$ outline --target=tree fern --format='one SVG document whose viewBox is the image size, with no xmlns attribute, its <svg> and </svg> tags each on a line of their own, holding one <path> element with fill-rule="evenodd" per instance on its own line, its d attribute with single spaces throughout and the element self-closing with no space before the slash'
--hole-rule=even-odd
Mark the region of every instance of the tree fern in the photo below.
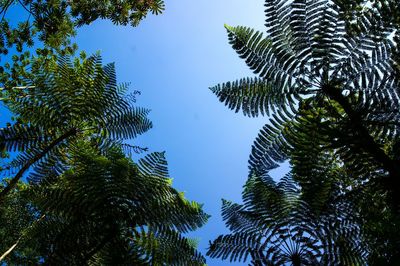
<svg viewBox="0 0 400 266">
<path fill-rule="evenodd" d="M 251 259 L 254 265 L 271 265 L 289 262 L 295 265 L 306 264 L 350 264 L 377 263 L 396 264 L 400 256 L 394 248 L 398 243 L 398 235 L 394 227 L 385 226 L 383 220 L 398 224 L 400 198 L 398 178 L 400 174 L 398 150 L 399 134 L 398 112 L 399 108 L 398 48 L 395 44 L 397 39 L 388 36 L 393 33 L 393 27 L 382 24 L 379 17 L 365 13 L 358 14 L 360 33 L 349 31 L 344 20 L 345 11 L 333 2 L 347 2 L 323 0 L 295 0 L 289 1 L 265 0 L 266 37 L 249 28 L 226 26 L 229 42 L 237 53 L 257 76 L 215 86 L 211 89 L 223 103 L 236 112 L 241 111 L 247 116 L 267 115 L 270 121 L 263 127 L 253 145 L 249 161 L 249 180 L 268 178 L 268 172 L 288 160 L 291 166 L 291 176 L 298 183 L 300 190 L 287 198 L 279 195 L 273 185 L 267 185 L 272 189 L 255 203 L 240 205 L 224 203 L 223 216 L 232 231 L 232 235 L 222 236 L 212 244 L 209 252 L 212 256 L 237 260 Z M 274 232 L 278 232 L 282 228 L 290 241 L 299 242 L 293 247 L 306 247 L 302 262 L 298 254 L 290 259 L 288 250 L 283 251 L 285 243 L 273 239 Z M 290 204 L 282 205 L 283 200 L 275 201 L 279 197 L 289 199 L 296 208 L 289 208 Z M 259 221 L 264 213 L 281 214 Z M 389 239 L 383 247 L 378 244 L 377 239 Z M 360 220 L 354 219 L 350 212 L 358 213 Z M 307 241 L 301 237 L 303 232 L 310 236 Z M 357 243 L 365 244 L 364 249 L 357 249 Z M 345 243 L 340 240 L 343 236 L 351 241 Z M 368 208 L 368 204 L 381 207 Z M 347 215 L 343 219 L 337 212 Z M 261 189 L 266 186 L 256 182 Z M 269 212 L 262 209 L 263 203 Z M 264 228 L 271 230 L 264 233 Z"/>
<path fill-rule="evenodd" d="M 29 227 L 23 229 L 23 236 L 12 254 L 27 254 L 22 251 L 30 247 L 45 264 L 78 265 L 102 265 L 107 262 L 135 265 L 185 265 L 189 263 L 202 266 L 206 260 L 190 243 L 182 234 L 193 230 L 203 225 L 208 217 L 197 203 L 186 200 L 181 194 L 171 187 L 171 181 L 157 169 L 163 168 L 166 174 L 166 162 L 162 153 L 151 154 L 142 160 L 148 163 L 146 172 L 129 160 L 118 149 L 111 151 L 105 156 L 98 155 L 98 149 L 87 142 L 79 142 L 70 152 L 66 163 L 70 167 L 55 179 L 49 174 L 41 184 L 31 186 L 24 194 L 33 210 L 31 216 L 43 216 Z"/>
<path fill-rule="evenodd" d="M 59 57 L 57 62 L 52 61 L 44 63 L 40 61 L 33 65 L 32 71 L 26 78 L 25 87 L 21 87 L 18 93 L 10 92 L 6 98 L 5 102 L 7 106 L 18 118 L 16 124 L 0 129 L 0 144 L 3 150 L 10 152 L 18 150 L 19 154 L 11 163 L 4 165 L 2 169 L 16 169 L 16 173 L 6 188 L 0 193 L 1 199 L 9 192 L 28 169 L 54 156 L 67 153 L 69 146 L 79 139 L 91 139 L 100 147 L 111 142 L 118 142 L 135 137 L 147 131 L 152 125 L 147 118 L 148 110 L 134 106 L 134 99 L 124 97 L 126 85 L 118 86 L 116 82 L 115 69 L 113 64 L 102 66 L 101 57 L 97 55 L 87 58 L 82 54 L 82 60 L 65 57 Z"/>
<path fill-rule="evenodd" d="M 379 179 L 390 193 L 395 207 L 400 202 L 397 197 L 398 177 L 400 173 L 399 162 L 384 150 L 384 144 L 398 140 L 398 121 L 397 113 L 399 109 L 398 81 L 392 57 L 396 49 L 391 39 L 387 37 L 391 32 L 389 27 L 384 29 L 378 35 L 374 29 L 376 18 L 369 16 L 363 17 L 363 33 L 350 35 L 345 28 L 346 23 L 341 19 L 343 11 L 330 1 L 322 0 L 315 1 L 295 0 L 289 2 L 265 0 L 267 36 L 263 38 L 260 33 L 245 27 L 227 27 L 229 41 L 232 46 L 258 77 L 254 78 L 245 78 L 235 82 L 222 84 L 210 89 L 230 108 L 237 112 L 241 110 L 247 116 L 270 115 L 270 123 L 263 128 L 254 144 L 250 158 L 250 172 L 254 170 L 262 174 L 277 166 L 281 162 L 289 158 L 294 143 L 290 142 L 294 122 L 304 118 L 303 108 L 313 108 L 320 105 L 327 110 L 336 110 L 335 114 L 331 111 L 325 119 L 329 121 L 335 129 L 330 131 L 330 138 L 335 152 L 345 161 L 350 159 L 353 164 L 362 163 L 376 166 L 376 171 L 383 171 L 387 173 L 386 177 L 380 175 Z M 369 176 L 368 172 L 360 170 L 359 175 Z"/>
<path fill-rule="evenodd" d="M 288 263 L 295 265 L 334 265 L 338 264 L 351 265 L 363 265 L 366 260 L 367 252 L 361 244 L 360 229 L 350 206 L 321 198 L 316 198 L 312 200 L 327 202 L 328 206 L 322 213 L 316 213 L 304 200 L 300 189 L 293 181 L 290 176 L 286 176 L 280 183 L 275 184 L 269 176 L 260 177 L 254 176 L 247 181 L 243 194 L 244 205 L 234 204 L 228 201 L 223 201 L 222 213 L 225 221 L 232 233 L 224 236 L 219 236 L 210 246 L 208 253 L 211 257 L 216 257 L 233 261 L 243 261 L 250 260 L 253 265 L 284 265 Z"/>
</svg>

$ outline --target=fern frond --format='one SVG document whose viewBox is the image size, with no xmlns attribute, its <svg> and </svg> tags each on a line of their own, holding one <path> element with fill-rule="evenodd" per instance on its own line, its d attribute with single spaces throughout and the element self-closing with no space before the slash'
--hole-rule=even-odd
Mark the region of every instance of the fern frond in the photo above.
<svg viewBox="0 0 400 266">
<path fill-rule="evenodd" d="M 66 161 L 67 168 L 56 178 L 52 178 L 53 173 L 49 171 L 44 179 L 48 181 L 33 185 L 28 194 L 36 213 L 45 214 L 45 218 L 31 227 L 24 239 L 26 244 L 36 246 L 44 261 L 50 263 L 69 263 L 73 264 L 98 263 L 112 258 L 122 262 L 133 258 L 146 263 L 145 255 L 158 261 L 168 261 L 175 265 L 182 265 L 193 260 L 200 265 L 205 260 L 181 234 L 196 229 L 205 223 L 208 217 L 197 203 L 188 201 L 179 192 L 172 188 L 169 180 L 158 171 L 158 177 L 155 170 L 144 172 L 118 150 L 111 151 L 104 155 L 99 155 L 97 147 L 88 142 L 79 141 L 71 151 Z M 145 161 L 154 166 L 167 164 L 161 153 L 150 155 Z M 152 235 L 146 235 L 147 239 L 137 238 L 136 228 L 150 227 Z M 156 241 L 156 254 L 146 248 L 145 241 Z M 113 251 L 112 246 L 122 247 L 118 252 Z M 47 169 L 45 164 L 43 170 Z"/>
<path fill-rule="evenodd" d="M 232 46 L 238 53 L 240 57 L 246 60 L 246 62 L 251 69 L 262 78 L 269 80 L 274 80 L 275 84 L 283 89 L 292 87 L 294 79 L 294 72 L 297 65 L 296 58 L 292 55 L 282 50 L 282 54 L 276 55 L 273 47 L 269 39 L 259 37 L 261 33 L 252 31 L 252 29 L 243 27 L 232 27 L 226 26 L 228 33 L 229 41 Z"/>
<path fill-rule="evenodd" d="M 303 201 L 301 189 L 288 174 L 277 184 L 269 177 L 252 176 L 247 182 L 243 194 L 243 205 L 226 203 L 223 204 L 224 219 L 232 229 L 232 234 L 220 236 L 210 245 L 208 255 L 214 258 L 229 259 L 233 261 L 245 261 L 249 259 L 256 265 L 281 265 L 289 263 L 294 264 L 298 263 L 314 265 L 324 265 L 332 263 L 342 263 L 349 262 L 357 264 L 364 264 L 367 254 L 364 247 L 360 247 L 360 236 L 361 232 L 350 205 L 336 204 L 317 216 L 307 203 Z M 321 199 L 314 198 L 315 202 Z"/>
<path fill-rule="evenodd" d="M 270 120 L 270 124 L 266 124 L 260 132 L 253 145 L 249 161 L 249 166 L 250 172 L 254 171 L 258 174 L 266 173 L 270 170 L 276 168 L 281 163 L 287 159 L 291 145 L 287 140 L 287 135 L 293 123 L 293 122 L 289 120 L 295 116 L 288 112 L 284 113 L 278 111 L 276 115 L 274 114 Z"/>
<path fill-rule="evenodd" d="M 242 252 L 246 252 L 240 242 L 252 237 L 263 235 L 262 251 L 249 248 L 248 253 L 255 265 L 283 265 L 287 263 L 313 265 L 341 264 L 364 265 L 370 255 L 374 263 L 378 254 L 365 244 L 365 238 L 375 243 L 383 234 L 390 243 L 384 247 L 395 255 L 399 253 L 392 248 L 399 244 L 393 237 L 395 230 L 383 233 L 378 228 L 386 227 L 374 218 L 390 201 L 390 210 L 384 211 L 389 220 L 396 221 L 400 204 L 398 175 L 400 176 L 398 147 L 399 117 L 400 104 L 397 57 L 398 47 L 393 43 L 398 41 L 397 34 L 394 39 L 388 36 L 394 31 L 392 26 L 383 27 L 381 14 L 358 13 L 360 32 L 350 34 L 346 29 L 346 23 L 343 19 L 345 11 L 329 0 L 265 0 L 267 37 L 263 38 L 260 33 L 245 27 L 227 27 L 229 43 L 258 77 L 223 84 L 212 88 L 219 100 L 236 112 L 241 111 L 248 116 L 269 115 L 270 121 L 261 131 L 254 143 L 249 161 L 250 175 L 243 195 L 244 205 L 233 204 L 224 201 L 223 214 L 233 234 L 226 238 L 220 237 L 217 243 L 224 243 L 220 249 L 215 244 L 210 252 L 216 257 L 243 259 Z M 268 172 L 286 160 L 291 164 L 291 172 L 298 185 L 285 178 L 277 185 L 269 180 Z M 363 198 L 366 190 L 380 200 L 379 206 L 371 211 Z M 374 221 L 372 226 L 362 225 L 366 222 L 357 218 L 359 207 Z M 241 232 L 243 239 L 234 239 Z"/>
<path fill-rule="evenodd" d="M 114 115 L 107 116 L 105 123 L 105 128 L 104 133 L 105 135 L 115 139 L 130 139 L 134 138 L 138 135 L 142 134 L 147 131 L 152 127 L 152 123 L 147 117 L 149 112 L 147 109 L 139 108 L 132 109 L 126 112 Z"/>
<path fill-rule="evenodd" d="M 210 245 L 207 255 L 213 258 L 220 258 L 223 260 L 228 259 L 232 262 L 234 261 L 245 262 L 252 253 L 261 252 L 259 251 L 260 243 L 259 245 L 260 237 L 253 235 L 249 235 L 245 233 L 238 232 L 238 233 L 220 236 L 212 243 Z"/>
<path fill-rule="evenodd" d="M 33 62 L 31 79 L 26 81 L 26 86 L 20 91 L 22 98 L 10 94 L 11 100 L 6 103 L 9 108 L 18 117 L 19 121 L 24 121 L 24 127 L 17 124 L 0 131 L 0 146 L 9 151 L 20 150 L 25 153 L 20 155 L 5 169 L 22 169 L 22 173 L 18 173 L 10 182 L 10 188 L 5 188 L 0 197 L 4 196 L 24 173 L 40 161 L 45 161 L 49 153 L 60 145 L 64 145 L 64 154 L 68 154 L 68 149 L 77 138 L 88 139 L 98 144 L 98 148 L 103 148 L 103 152 L 108 148 L 127 139 L 131 139 L 151 128 L 152 124 L 147 118 L 148 110 L 134 106 L 135 99 L 124 95 L 128 85 L 117 86 L 114 64 L 102 65 L 102 60 L 99 54 L 87 58 L 75 59 L 64 56 L 59 56 L 56 61 L 44 63 L 40 60 Z M 27 154 L 27 148 L 31 154 L 36 151 L 38 157 L 33 157 Z M 38 181 L 40 175 L 36 175 L 34 179 Z"/>
<path fill-rule="evenodd" d="M 18 151 L 22 152 L 31 147 L 35 146 L 39 143 L 47 142 L 51 137 L 44 132 L 43 133 L 43 129 L 31 126 L 18 123 L 0 129 L 0 146 L 2 150 L 9 152 L 14 152 Z"/>
<path fill-rule="evenodd" d="M 152 153 L 143 158 L 139 160 L 138 165 L 140 172 L 144 174 L 145 175 L 152 176 L 160 178 L 168 178 L 169 176 L 167 162 L 165 158 L 165 152 L 161 153 L 157 152 L 156 153 Z"/>
<path fill-rule="evenodd" d="M 265 115 L 269 116 L 271 112 L 276 112 L 276 110 L 285 109 L 290 105 L 291 109 L 295 109 L 296 103 L 304 91 L 293 88 L 283 91 L 281 87 L 273 82 L 258 78 L 244 78 L 236 81 L 224 83 L 211 88 L 211 90 L 219 99 L 222 102 L 230 109 L 236 112 L 242 111 L 245 116 L 254 117 L 261 115 Z"/>
<path fill-rule="evenodd" d="M 186 264 L 203 266 L 205 263 L 205 259 L 196 249 L 193 245 L 191 239 L 186 238 L 176 231 L 171 230 L 168 228 L 155 228 L 151 227 L 146 231 L 142 230 L 138 238 L 135 239 L 136 244 L 144 250 L 149 264 L 153 265 L 157 264 L 180 265 L 188 265 Z"/>
</svg>

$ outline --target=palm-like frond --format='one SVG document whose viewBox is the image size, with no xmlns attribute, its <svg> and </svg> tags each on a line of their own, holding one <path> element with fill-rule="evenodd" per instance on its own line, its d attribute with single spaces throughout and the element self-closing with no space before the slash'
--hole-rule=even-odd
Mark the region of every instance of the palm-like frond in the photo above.
<svg viewBox="0 0 400 266">
<path fill-rule="evenodd" d="M 233 233 L 219 238 L 211 246 L 209 253 L 213 256 L 241 260 L 247 255 L 255 265 L 274 265 L 290 261 L 295 265 L 362 264 L 385 248 L 373 250 L 374 244 L 367 246 L 366 238 L 374 243 L 384 235 L 390 240 L 386 246 L 389 253 L 398 254 L 391 248 L 399 242 L 393 240 L 396 231 L 382 233 L 376 225 L 383 226 L 376 217 L 379 207 L 369 211 L 366 202 L 374 202 L 365 195 L 373 195 L 383 209 L 388 207 L 384 202 L 397 210 L 400 205 L 399 180 L 400 172 L 398 151 L 399 135 L 399 86 L 397 57 L 398 48 L 389 36 L 394 29 L 390 27 L 376 29 L 382 26 L 377 17 L 362 13 L 359 18 L 360 34 L 349 34 L 343 19 L 343 10 L 329 0 L 265 0 L 267 34 L 265 38 L 260 33 L 245 27 L 226 27 L 230 44 L 233 48 L 258 77 L 241 79 L 237 81 L 216 86 L 211 89 L 223 103 L 236 112 L 241 111 L 248 116 L 266 115 L 270 117 L 269 123 L 264 126 L 253 145 L 249 161 L 249 180 L 245 188 L 243 205 L 224 202 L 223 216 Z M 279 187 L 268 181 L 268 172 L 287 159 L 291 165 L 291 174 L 299 186 Z M 386 209 L 383 216 L 398 221 L 397 215 Z M 359 214 L 364 220 L 357 221 L 351 213 L 361 211 L 366 215 Z M 360 225 L 365 223 L 370 224 L 369 218 L 375 226 Z M 284 191 L 291 191 L 290 195 L 285 195 Z M 360 248 L 362 241 L 365 247 Z"/>
<path fill-rule="evenodd" d="M 289 129 L 296 120 L 302 120 L 299 110 L 304 106 L 304 102 L 313 99 L 329 108 L 339 109 L 340 116 L 333 117 L 340 120 L 344 130 L 356 132 L 357 137 L 348 137 L 336 142 L 337 153 L 343 151 L 342 158 L 349 157 L 348 147 L 352 146 L 369 159 L 369 163 L 377 165 L 386 164 L 385 169 L 394 168 L 395 162 L 386 155 L 385 162 L 377 154 L 384 155 L 378 139 L 387 138 L 392 140 L 397 138 L 399 101 L 398 85 L 391 57 L 394 52 L 395 47 L 390 39 L 380 37 L 390 34 L 389 30 L 381 32 L 379 36 L 375 34 L 373 17 L 366 16 L 363 20 L 363 35 L 347 35 L 344 22 L 340 19 L 342 12 L 337 6 L 326 0 L 295 0 L 291 1 L 265 0 L 267 36 L 263 37 L 261 33 L 245 27 L 226 27 L 230 44 L 259 78 L 245 78 L 237 81 L 216 86 L 211 89 L 221 101 L 237 113 L 241 109 L 246 116 L 273 115 L 269 125 L 265 126 L 254 144 L 250 160 L 250 171 L 254 170 L 262 174 L 277 166 L 278 163 L 288 158 L 288 150 L 295 144 L 288 141 Z M 360 146 L 361 142 L 375 143 L 371 149 Z M 342 143 L 340 150 L 337 143 Z"/>
<path fill-rule="evenodd" d="M 296 105 L 296 99 L 292 98 L 297 95 L 291 91 L 283 92 L 273 83 L 260 78 L 245 78 L 231 83 L 229 82 L 211 88 L 212 92 L 216 94 L 220 101 L 225 103 L 228 107 L 236 112 L 242 110 L 245 116 L 255 117 L 259 115 L 270 115 L 270 113 L 281 109 L 286 110 L 289 104 L 293 109 Z"/>
<path fill-rule="evenodd" d="M 252 147 L 249 163 L 250 172 L 255 172 L 262 175 L 272 169 L 276 168 L 279 164 L 288 159 L 288 155 L 292 145 L 287 140 L 287 136 L 294 122 L 289 120 L 293 115 L 278 111 L 270 120 L 271 124 L 266 124 L 261 130 Z"/>
<path fill-rule="evenodd" d="M 286 176 L 280 183 L 275 184 L 269 176 L 260 177 L 252 176 L 246 184 L 243 194 L 244 205 L 232 204 L 224 200 L 223 209 L 223 217 L 233 234 L 218 237 L 210 246 L 208 253 L 211 257 L 216 257 L 233 261 L 245 261 L 249 258 L 253 265 L 283 265 L 289 263 L 293 265 L 328 265 L 332 264 L 361 265 L 365 263 L 367 252 L 361 245 L 360 229 L 350 206 L 330 202 L 330 206 L 324 212 L 316 213 L 304 199 L 300 189 L 290 176 Z"/>
<path fill-rule="evenodd" d="M 95 264 L 112 259 L 130 264 L 141 261 L 146 264 L 149 260 L 170 265 L 184 265 L 193 261 L 200 265 L 204 264 L 204 259 L 181 233 L 191 231 L 203 225 L 208 218 L 199 204 L 186 200 L 181 194 L 171 187 L 171 180 L 154 170 L 163 167 L 167 172 L 165 159 L 162 153 L 152 154 L 143 159 L 147 163 L 147 170 L 143 171 L 116 149 L 105 156 L 98 155 L 98 151 L 88 143 L 79 142 L 72 150 L 67 163 L 71 166 L 56 179 L 46 178 L 44 183 L 32 186 L 28 195 L 32 205 L 38 214 L 43 214 L 44 218 L 25 230 L 23 241 L 18 247 L 23 249 L 25 245 L 37 247 L 36 251 L 46 263 L 66 264 Z M 114 247 L 121 247 L 121 251 L 115 252 Z M 139 228 L 149 228 L 141 233 Z"/>
<path fill-rule="evenodd" d="M 127 1 L 122 1 L 118 3 L 118 5 L 110 1 L 103 1 L 105 0 L 98 2 L 77 1 L 70 3 L 71 7 L 71 14 L 75 19 L 75 23 L 80 26 L 90 23 L 98 18 L 102 18 L 103 19 L 108 18 L 115 24 L 119 24 L 126 25 L 131 24 L 132 26 L 136 26 L 150 13 L 158 15 L 166 8 L 163 0 Z"/>
<path fill-rule="evenodd" d="M 155 228 L 151 227 L 146 230 L 142 230 L 135 240 L 135 244 L 143 249 L 146 255 L 146 260 L 149 265 L 186 265 L 190 262 L 190 265 L 197 265 L 201 266 L 205 265 L 205 258 L 196 250 L 196 246 L 195 240 L 186 238 L 179 232 L 171 230 L 168 228 Z"/>
<path fill-rule="evenodd" d="M 140 168 L 140 172 L 146 175 L 160 177 L 169 177 L 169 175 L 167 165 L 167 161 L 165 160 L 164 153 L 160 153 L 156 152 L 158 153 L 152 153 L 143 158 L 139 160 L 138 165 L 139 170 Z"/>
<path fill-rule="evenodd" d="M 38 144 L 38 142 L 47 142 L 48 138 L 44 132 L 40 132 L 40 129 L 27 125 L 16 123 L 3 128 L 0 132 L 0 139 L 2 146 L 2 150 L 10 152 L 23 151 L 30 147 Z"/>
<path fill-rule="evenodd" d="M 100 147 L 110 146 L 114 142 L 119 144 L 124 140 L 134 138 L 150 129 L 152 125 L 147 116 L 149 110 L 136 107 L 134 98 L 125 96 L 126 85 L 118 86 L 116 82 L 115 68 L 113 64 L 103 66 L 99 54 L 88 58 L 84 56 L 73 61 L 67 57 L 59 57 L 57 62 L 45 62 L 39 61 L 33 64 L 32 69 L 25 82 L 25 87 L 21 87 L 18 93 L 10 92 L 7 96 L 6 105 L 18 118 L 18 122 L 5 128 L 0 129 L 0 143 L 2 150 L 10 152 L 18 151 L 17 159 L 1 167 L 5 170 L 15 169 L 15 177 L 8 187 L 2 193 L 2 197 L 8 193 L 9 189 L 15 185 L 14 181 L 20 179 L 26 170 L 40 163 L 46 163 L 47 158 L 51 158 L 55 155 L 66 154 L 69 147 L 78 138 L 89 138 Z"/>
<path fill-rule="evenodd" d="M 11 111 L 20 117 L 22 121 L 28 122 L 32 125 L 44 128 L 48 131 L 55 131 L 56 124 L 61 128 L 83 127 L 104 137 L 121 138 L 118 134 L 127 135 L 133 137 L 146 131 L 151 124 L 145 118 L 148 111 L 144 109 L 138 109 L 133 106 L 134 102 L 124 97 L 125 85 L 123 89 L 116 84 L 115 68 L 112 63 L 103 67 L 99 54 L 85 59 L 81 63 L 77 58 L 73 63 L 69 57 L 60 57 L 56 64 L 40 65 L 32 70 L 32 74 L 26 82 L 27 91 L 18 92 L 25 97 L 14 98 L 7 104 Z M 124 124 L 118 127 L 119 122 Z"/>
</svg>

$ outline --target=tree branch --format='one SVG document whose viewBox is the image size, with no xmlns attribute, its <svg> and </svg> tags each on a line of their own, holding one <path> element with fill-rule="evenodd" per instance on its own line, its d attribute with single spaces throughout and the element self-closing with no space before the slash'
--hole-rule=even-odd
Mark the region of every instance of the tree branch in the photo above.
<svg viewBox="0 0 400 266">
<path fill-rule="evenodd" d="M 19 243 L 22 238 L 22 236 L 20 236 L 16 242 L 5 252 L 4 252 L 0 258 L 0 263 L 3 259 L 4 260 L 5 257 L 12 252 Z"/>
<path fill-rule="evenodd" d="M 22 177 L 25 172 L 35 163 L 41 159 L 52 149 L 66 139 L 76 134 L 77 132 L 77 128 L 73 128 L 68 131 L 56 139 L 52 142 L 39 153 L 37 154 L 26 163 L 17 173 L 10 181 L 6 187 L 0 192 L 0 203 L 4 200 L 5 196 L 13 189 L 15 188 L 18 182 Z"/>
<path fill-rule="evenodd" d="M 7 251 L 2 254 L 0 258 L 0 262 L 5 259 L 5 257 L 9 255 L 17 246 L 22 239 L 24 235 L 22 234 L 17 240 Z M 28 228 L 30 228 L 36 223 L 44 219 L 45 217 L 45 215 L 42 215 L 39 219 L 35 220 Z"/>
<path fill-rule="evenodd" d="M 388 179 L 384 181 L 385 185 L 390 192 L 391 190 L 396 209 L 400 204 L 400 182 L 400 163 L 397 161 L 389 157 L 375 140 L 369 133 L 367 128 L 363 125 L 362 120 L 363 122 L 362 116 L 356 111 L 355 111 L 346 97 L 342 95 L 341 91 L 330 86 L 324 89 L 323 89 L 326 94 L 340 105 L 349 118 L 353 128 L 362 142 L 363 144 L 361 148 L 372 156 L 377 162 L 381 164 L 384 169 L 389 173 Z"/>
<path fill-rule="evenodd" d="M 1 19 L 1 21 L 3 20 L 8 8 L 10 8 L 8 7 L 12 4 L 13 0 L 8 0 L 3 6 L 0 12 L 0 16 L 2 13 L 3 15 Z M 4 11 L 4 15 L 3 13 Z"/>
</svg>

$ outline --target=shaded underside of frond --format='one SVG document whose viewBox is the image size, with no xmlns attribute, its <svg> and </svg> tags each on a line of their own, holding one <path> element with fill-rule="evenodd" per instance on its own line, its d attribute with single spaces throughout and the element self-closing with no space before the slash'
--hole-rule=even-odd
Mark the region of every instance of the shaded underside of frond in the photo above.
<svg viewBox="0 0 400 266">
<path fill-rule="evenodd" d="M 171 187 L 171 180 L 161 174 L 167 174 L 166 162 L 163 153 L 153 153 L 141 160 L 146 163 L 146 170 L 143 170 L 124 156 L 120 150 L 111 151 L 105 155 L 99 155 L 94 147 L 90 143 L 80 142 L 66 162 L 69 166 L 56 178 L 51 178 L 52 173 L 48 172 L 43 182 L 32 186 L 28 195 L 38 213 L 44 214 L 44 218 L 34 224 L 25 234 L 24 240 L 27 245 L 34 244 L 45 261 L 51 263 L 84 264 L 90 261 L 97 263 L 113 258 L 117 261 L 131 260 L 146 263 L 148 257 L 158 262 L 170 261 L 172 265 L 182 265 L 193 260 L 202 266 L 204 259 L 199 252 L 180 234 L 196 229 L 205 223 L 209 217 L 201 209 L 200 204 L 186 200 L 183 195 Z M 153 240 L 144 238 L 140 241 L 156 241 L 155 250 L 149 250 L 144 246 L 140 248 L 129 240 L 137 234 L 133 232 L 139 227 L 155 228 L 152 232 Z M 111 251 L 113 246 L 122 248 L 119 252 Z"/>
<path fill-rule="evenodd" d="M 277 185 L 269 176 L 254 176 L 247 181 L 243 195 L 243 205 L 235 204 L 223 200 L 223 218 L 233 233 L 219 236 L 210 246 L 207 254 L 214 258 L 229 259 L 233 261 L 245 261 L 249 259 L 256 265 L 277 265 L 296 262 L 296 258 L 304 264 L 311 265 L 321 265 L 347 263 L 364 264 L 368 253 L 360 241 L 361 232 L 350 205 L 342 204 L 327 208 L 322 212 L 318 213 L 303 199 L 302 191 L 296 182 L 294 182 L 290 175 L 286 175 Z M 314 202 L 326 199 L 314 198 Z"/>
</svg>

